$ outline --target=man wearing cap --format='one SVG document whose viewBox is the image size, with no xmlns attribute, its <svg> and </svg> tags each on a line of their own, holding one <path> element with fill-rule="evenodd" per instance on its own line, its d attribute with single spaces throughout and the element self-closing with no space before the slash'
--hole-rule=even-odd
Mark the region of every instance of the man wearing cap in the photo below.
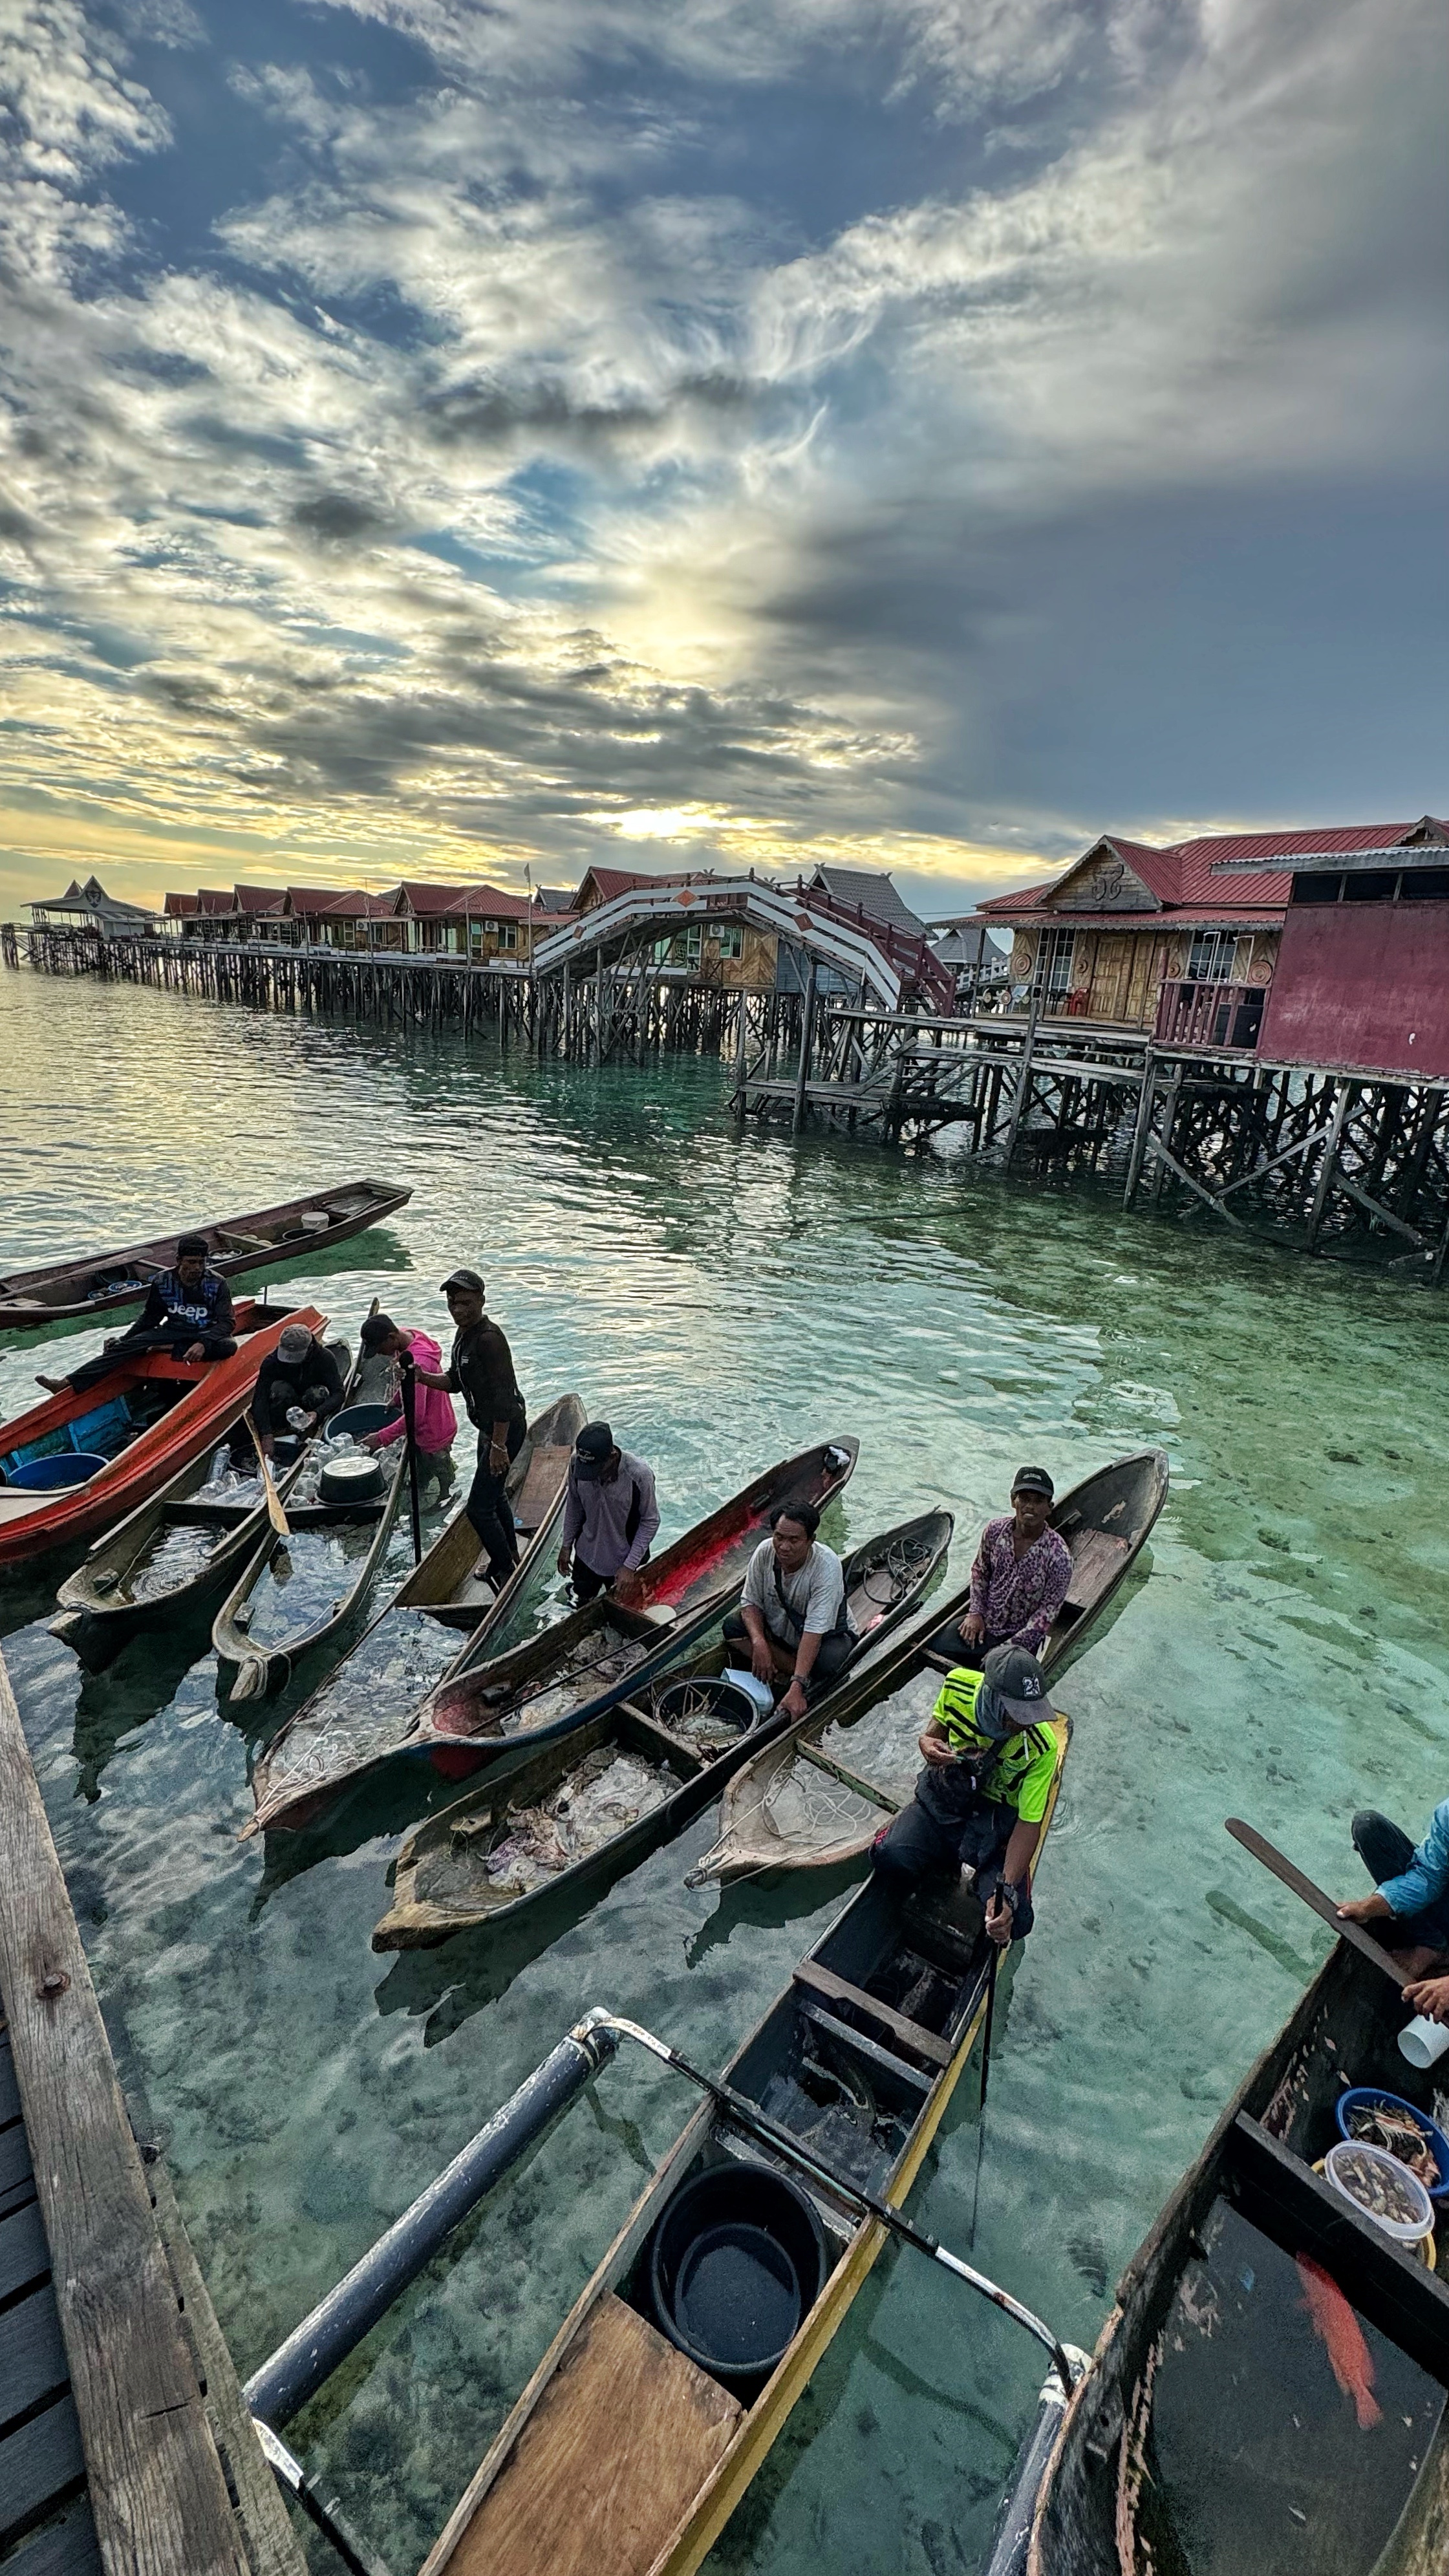
<svg viewBox="0 0 1449 2576">
<path fill-rule="evenodd" d="M 576 1598 L 584 1604 L 609 1585 L 626 1605 L 638 1594 L 637 1572 L 646 1561 L 660 1522 L 654 1473 L 644 1461 L 616 1446 L 610 1424 L 598 1422 L 586 1425 L 577 1436 L 568 1473 L 558 1573 L 572 1576 Z"/>
<path fill-rule="evenodd" d="M 1002 1946 L 1029 1933 L 1033 1920 L 1029 1867 L 1041 1835 L 1059 1759 L 1057 1742 L 1048 1722 L 1054 1714 L 1039 1661 L 1018 1647 L 1006 1644 L 989 1651 L 980 1672 L 958 1667 L 947 1676 L 919 1745 L 927 1766 L 917 1779 L 913 1799 L 875 1839 L 871 1865 L 881 1877 L 909 1886 L 931 1873 L 971 1865 L 990 1937 Z"/>
<path fill-rule="evenodd" d="M 285 1326 L 274 1350 L 260 1365 L 250 1407 L 258 1444 L 266 1457 L 272 1458 L 276 1438 L 290 1433 L 308 1436 L 342 1405 L 344 1388 L 336 1356 L 302 1323 Z"/>
<path fill-rule="evenodd" d="M 977 1668 L 996 1645 L 1011 1643 L 1033 1657 L 1040 1654 L 1069 1588 L 1073 1563 L 1066 1543 L 1049 1524 L 1054 1488 L 1051 1476 L 1042 1467 L 1024 1466 L 1017 1471 L 1011 1490 L 1012 1513 L 989 1521 L 982 1534 L 970 1579 L 970 1605 L 956 1636 Z M 956 1649 L 947 1631 L 948 1652 Z"/>
<path fill-rule="evenodd" d="M 50 1392 L 83 1392 L 106 1377 L 117 1366 L 116 1354 L 167 1350 L 173 1358 L 194 1361 L 227 1359 L 235 1353 L 233 1304 L 228 1282 L 209 1266 L 209 1246 L 204 1235 L 194 1234 L 179 1238 L 174 1269 L 161 1272 L 152 1282 L 141 1314 L 123 1334 L 109 1337 L 100 1356 L 78 1367 L 68 1378 L 41 1374 L 37 1381 Z"/>
<path fill-rule="evenodd" d="M 389 1316 L 380 1312 L 368 1315 L 360 1329 L 364 1361 L 381 1360 L 391 1363 L 391 1386 L 380 1399 L 394 1403 L 396 1411 L 376 1432 L 360 1437 L 358 1447 L 377 1452 L 406 1436 L 406 1408 L 398 1393 L 398 1378 L 413 1375 L 412 1401 L 413 1423 L 422 1487 L 421 1500 L 431 1507 L 449 1490 L 455 1477 L 451 1446 L 456 1433 L 456 1415 L 448 1394 L 438 1385 L 443 1354 L 437 1342 L 419 1329 L 399 1327 Z"/>
<path fill-rule="evenodd" d="M 484 1313 L 485 1285 L 479 1272 L 460 1266 L 442 1284 L 455 1330 L 450 1359 L 446 1370 L 417 1369 L 417 1383 L 463 1396 L 469 1418 L 479 1430 L 478 1464 L 464 1509 L 482 1545 L 476 1571 L 500 1586 L 517 1565 L 519 1556 L 515 1526 L 505 1490 L 507 1473 L 527 1434 L 526 1410 L 505 1335 Z"/>
<path fill-rule="evenodd" d="M 777 1707 L 794 1720 L 838 1678 L 853 1643 L 847 1612 L 843 1566 L 837 1552 L 817 1539 L 820 1514 L 812 1504 L 778 1505 L 771 1515 L 771 1534 L 751 1555 L 738 1609 L 725 1617 L 722 1633 L 728 1649 L 747 1651 L 751 1670 L 760 1681 L 787 1685 Z"/>
</svg>

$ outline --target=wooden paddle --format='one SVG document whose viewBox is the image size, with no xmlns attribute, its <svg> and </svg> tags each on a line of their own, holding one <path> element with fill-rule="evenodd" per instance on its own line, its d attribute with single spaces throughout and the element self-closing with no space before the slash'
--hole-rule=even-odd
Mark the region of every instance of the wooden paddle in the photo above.
<svg viewBox="0 0 1449 2576">
<path fill-rule="evenodd" d="M 1357 1924 L 1341 1918 L 1336 1903 L 1251 1826 L 1236 1818 L 1226 1820 L 1227 1832 L 1297 1895 L 1339 1936 L 1387 1975 L 1401 1992 L 1410 1981 L 1392 1955 Z"/>
<path fill-rule="evenodd" d="M 276 1534 L 285 1539 L 291 1536 L 290 1526 L 273 1478 L 270 1463 L 261 1445 L 261 1436 L 252 1416 L 250 1423 L 266 1500 L 268 1518 Z"/>
</svg>

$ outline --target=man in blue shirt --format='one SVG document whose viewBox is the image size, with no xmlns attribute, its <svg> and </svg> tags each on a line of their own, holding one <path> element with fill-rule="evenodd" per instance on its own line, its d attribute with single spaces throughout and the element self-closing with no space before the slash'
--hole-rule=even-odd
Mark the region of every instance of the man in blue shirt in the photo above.
<svg viewBox="0 0 1449 2576">
<path fill-rule="evenodd" d="M 1436 1807 L 1425 1839 L 1415 1848 L 1405 1831 L 1374 1809 L 1355 1814 L 1351 1829 L 1354 1845 L 1377 1884 L 1371 1895 L 1339 1905 L 1339 1917 L 1371 1929 L 1383 1946 L 1397 1953 L 1414 1982 L 1405 1987 L 1406 1999 L 1429 2018 L 1449 2022 L 1449 1974 L 1427 1979 L 1424 1973 L 1433 1964 L 1445 1965 L 1449 1946 L 1449 1802 Z"/>
</svg>

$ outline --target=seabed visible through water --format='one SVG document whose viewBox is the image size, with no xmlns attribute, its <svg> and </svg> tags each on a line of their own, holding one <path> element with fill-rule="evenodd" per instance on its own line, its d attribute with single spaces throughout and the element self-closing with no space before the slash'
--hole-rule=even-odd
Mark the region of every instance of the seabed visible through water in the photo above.
<svg viewBox="0 0 1449 2576">
<path fill-rule="evenodd" d="M 274 1283 L 321 1306 L 350 1341 L 374 1294 L 399 1321 L 443 1331 L 439 1280 L 460 1259 L 480 1265 L 534 1407 L 573 1387 L 657 1468 L 667 1541 L 774 1457 L 844 1429 L 860 1436 L 861 1461 L 827 1534 L 850 1542 L 934 1504 L 957 1512 L 953 1581 L 1018 1462 L 1040 1458 L 1063 1486 L 1123 1451 L 1162 1442 L 1174 1477 L 1150 1563 L 1059 1687 L 1077 1732 L 1038 1888 L 1038 1928 L 1016 1961 L 998 2014 L 976 2256 L 1076 2343 L 1093 2343 L 1121 2263 L 1328 1945 L 1321 1927 L 1225 1837 L 1224 1816 L 1247 1815 L 1326 1886 L 1358 1887 L 1347 1820 L 1369 1802 L 1419 1832 L 1446 1787 L 1448 1297 L 1059 1193 L 837 1141 L 736 1134 L 723 1067 L 690 1059 L 596 1076 L 580 1070 L 14 971 L 0 976 L 6 1264 L 258 1205 L 343 1175 L 398 1176 L 415 1195 L 392 1225 Z M 430 1793 L 383 1779 L 312 1834 L 245 1843 L 248 1749 L 323 1677 L 304 1661 L 280 1701 L 219 1709 L 206 1623 L 138 1639 L 95 1677 L 44 1626 L 65 1562 L 0 1577 L 0 1629 L 124 2081 L 169 2157 L 187 2222 L 242 2374 L 256 2365 L 591 2003 L 610 2002 L 715 2065 L 765 2008 L 852 1883 L 685 1889 L 684 1874 L 714 1835 L 710 1813 L 579 1916 L 543 1903 L 512 1931 L 382 1960 L 368 1948 L 391 1857 Z M 321 2394 L 289 2436 L 397 2573 L 416 2567 L 501 2419 L 692 2100 L 638 2057 L 610 2069 Z M 908 2252 L 882 2261 L 710 2565 L 717 2570 L 972 2571 L 1040 2378 L 1036 2348 Z M 964 2242 L 976 2148 L 975 2075 L 966 2076 L 912 2206 L 934 2234 Z M 97 1348 L 96 1333 L 0 1342 L 0 1405 L 19 1411 L 41 1366 Z"/>
</svg>

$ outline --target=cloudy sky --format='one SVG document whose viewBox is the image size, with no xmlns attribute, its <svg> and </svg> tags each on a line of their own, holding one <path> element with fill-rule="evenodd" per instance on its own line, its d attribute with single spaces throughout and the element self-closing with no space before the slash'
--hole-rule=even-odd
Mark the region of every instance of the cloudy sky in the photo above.
<svg viewBox="0 0 1449 2576">
<path fill-rule="evenodd" d="M 0 496 L 6 611 L 0 693 L 0 898 L 7 906 L 86 868 L 133 897 L 208 881 L 385 883 L 405 874 L 571 883 L 583 864 L 884 863 L 933 908 L 1026 879 L 1106 827 L 1164 839 L 1190 827 L 1395 818 L 1449 809 L 1445 729 L 1445 58 L 1440 0 L 487 0 L 0 0 L 7 421 Z"/>
</svg>

